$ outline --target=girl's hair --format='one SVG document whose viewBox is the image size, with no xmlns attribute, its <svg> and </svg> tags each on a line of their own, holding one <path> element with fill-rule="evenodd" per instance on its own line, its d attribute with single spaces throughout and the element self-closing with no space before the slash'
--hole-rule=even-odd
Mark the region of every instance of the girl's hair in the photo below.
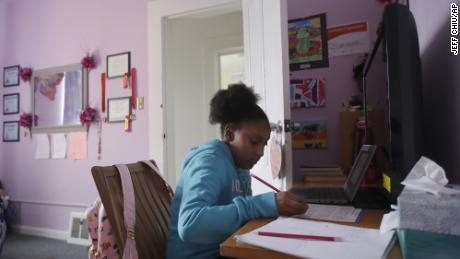
<svg viewBox="0 0 460 259">
<path fill-rule="evenodd" d="M 230 123 L 234 123 L 236 124 L 245 121 L 258 121 L 260 120 L 269 122 L 268 118 L 265 113 L 257 104 L 257 102 L 260 98 L 253 90 L 242 83 L 228 85 L 228 89 L 220 90 L 215 94 L 210 103 L 210 109 L 209 122 L 212 124 L 220 123 L 221 133 L 223 133 L 225 126 Z"/>
</svg>

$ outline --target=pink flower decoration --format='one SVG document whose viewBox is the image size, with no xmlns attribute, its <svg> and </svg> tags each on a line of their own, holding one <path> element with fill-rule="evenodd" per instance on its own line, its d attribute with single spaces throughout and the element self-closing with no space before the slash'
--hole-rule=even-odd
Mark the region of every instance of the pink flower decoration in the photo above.
<svg viewBox="0 0 460 259">
<path fill-rule="evenodd" d="M 30 113 L 25 113 L 25 112 L 20 115 L 20 121 L 19 119 L 20 126 L 31 129 L 30 128 L 32 127 L 32 114 Z M 38 117 L 37 115 L 33 116 L 35 117 L 34 122 L 34 126 L 37 126 L 38 122 Z"/>
<path fill-rule="evenodd" d="M 32 68 L 28 67 L 24 67 L 20 69 L 19 74 L 20 78 L 25 82 L 26 82 L 30 81 L 32 73 Z"/>
<path fill-rule="evenodd" d="M 80 121 L 82 125 L 87 124 L 89 124 L 94 121 L 95 117 L 96 119 L 97 111 L 93 108 L 92 108 L 89 106 L 87 106 L 82 112 L 81 110 L 80 117 Z"/>
<path fill-rule="evenodd" d="M 95 60 L 94 55 L 90 55 L 88 54 L 81 60 L 81 65 L 82 63 L 83 67 L 89 70 L 94 69 L 96 67 L 96 63 Z"/>
</svg>

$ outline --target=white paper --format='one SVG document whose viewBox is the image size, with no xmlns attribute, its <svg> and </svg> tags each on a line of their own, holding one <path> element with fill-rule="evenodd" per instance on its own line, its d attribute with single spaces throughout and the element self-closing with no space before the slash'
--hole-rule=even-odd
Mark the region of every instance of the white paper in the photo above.
<svg viewBox="0 0 460 259">
<path fill-rule="evenodd" d="M 392 237 L 392 233 L 381 235 L 377 229 L 364 228 L 347 226 L 336 224 L 301 219 L 289 218 L 278 218 L 278 219 L 260 228 L 245 234 L 236 236 L 236 239 L 241 242 L 292 255 L 304 258 L 328 258 L 357 259 L 380 258 L 383 254 Z M 260 231 L 275 232 L 282 233 L 325 236 L 339 237 L 342 241 L 325 241 L 305 239 L 298 239 L 261 236 L 257 234 Z"/>
<path fill-rule="evenodd" d="M 368 30 L 368 26 L 366 22 L 357 22 L 354 23 L 338 26 L 328 28 L 328 49 L 329 57 L 369 52 L 370 46 L 370 39 Z"/>
<path fill-rule="evenodd" d="M 409 188 L 427 192 L 431 193 L 435 195 L 446 194 L 459 194 L 460 190 L 456 190 L 451 188 L 444 187 L 448 182 L 444 169 L 437 164 L 433 161 L 423 156 L 422 156 L 414 166 L 404 180 L 402 184 Z"/>
<path fill-rule="evenodd" d="M 294 217 L 301 218 L 306 218 L 323 220 L 343 222 L 348 222 L 353 223 L 357 222 L 361 214 L 362 210 L 363 209 L 359 209 L 349 206 L 322 205 L 320 204 L 308 204 L 309 208 L 303 215 L 298 215 Z"/>
<path fill-rule="evenodd" d="M 36 146 L 35 159 L 49 159 L 50 157 L 50 143 L 49 138 L 47 134 L 34 134 L 33 137 L 36 141 Z"/>
<path fill-rule="evenodd" d="M 380 233 L 382 234 L 386 233 L 391 230 L 398 228 L 399 228 L 399 212 L 397 211 L 391 211 L 391 212 L 384 214 L 380 226 Z"/>
<path fill-rule="evenodd" d="M 52 158 L 55 159 L 62 159 L 66 158 L 67 143 L 66 140 L 65 134 L 59 133 L 61 134 L 55 134 L 51 135 L 52 137 L 52 142 L 53 146 L 52 151 Z"/>
</svg>

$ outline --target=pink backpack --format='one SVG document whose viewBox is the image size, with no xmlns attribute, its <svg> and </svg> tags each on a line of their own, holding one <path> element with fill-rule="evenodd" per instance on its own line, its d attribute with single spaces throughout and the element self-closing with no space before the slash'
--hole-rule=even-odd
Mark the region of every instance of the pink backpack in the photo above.
<svg viewBox="0 0 460 259">
<path fill-rule="evenodd" d="M 120 258 L 120 251 L 116 243 L 112 234 L 112 228 L 99 197 L 96 202 L 86 210 L 88 229 L 89 233 L 92 239 L 92 244 L 89 250 L 89 259 L 111 259 Z M 120 164 L 116 166 L 120 175 L 122 185 L 124 209 L 124 221 L 127 231 L 127 238 L 124 249 L 123 258 L 126 259 L 137 259 L 138 257 L 135 238 L 135 204 L 134 191 L 128 167 L 124 164 Z M 156 174 L 162 178 L 156 165 L 150 161 L 147 160 L 142 162 L 148 165 Z M 171 200 L 174 194 L 171 187 L 164 181 L 169 194 Z"/>
<path fill-rule="evenodd" d="M 112 228 L 104 209 L 103 205 L 99 197 L 98 197 L 94 203 L 87 209 L 85 213 L 87 218 L 87 225 L 90 237 L 91 237 L 92 243 L 89 250 L 88 259 L 113 259 L 120 258 L 119 250 L 114 240 L 112 233 Z"/>
</svg>

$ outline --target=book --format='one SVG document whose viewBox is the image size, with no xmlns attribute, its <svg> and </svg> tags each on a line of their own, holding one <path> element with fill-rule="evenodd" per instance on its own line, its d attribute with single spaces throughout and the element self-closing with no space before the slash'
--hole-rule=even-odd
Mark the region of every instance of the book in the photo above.
<svg viewBox="0 0 460 259">
<path fill-rule="evenodd" d="M 346 180 L 346 176 L 344 175 L 304 175 L 304 184 L 308 186 L 342 186 Z"/>
<path fill-rule="evenodd" d="M 322 176 L 329 175 L 334 176 L 339 175 L 343 175 L 343 170 L 339 167 L 314 167 L 300 166 L 300 167 L 299 171 L 303 173 L 301 174 L 308 175 L 315 175 Z"/>
</svg>

